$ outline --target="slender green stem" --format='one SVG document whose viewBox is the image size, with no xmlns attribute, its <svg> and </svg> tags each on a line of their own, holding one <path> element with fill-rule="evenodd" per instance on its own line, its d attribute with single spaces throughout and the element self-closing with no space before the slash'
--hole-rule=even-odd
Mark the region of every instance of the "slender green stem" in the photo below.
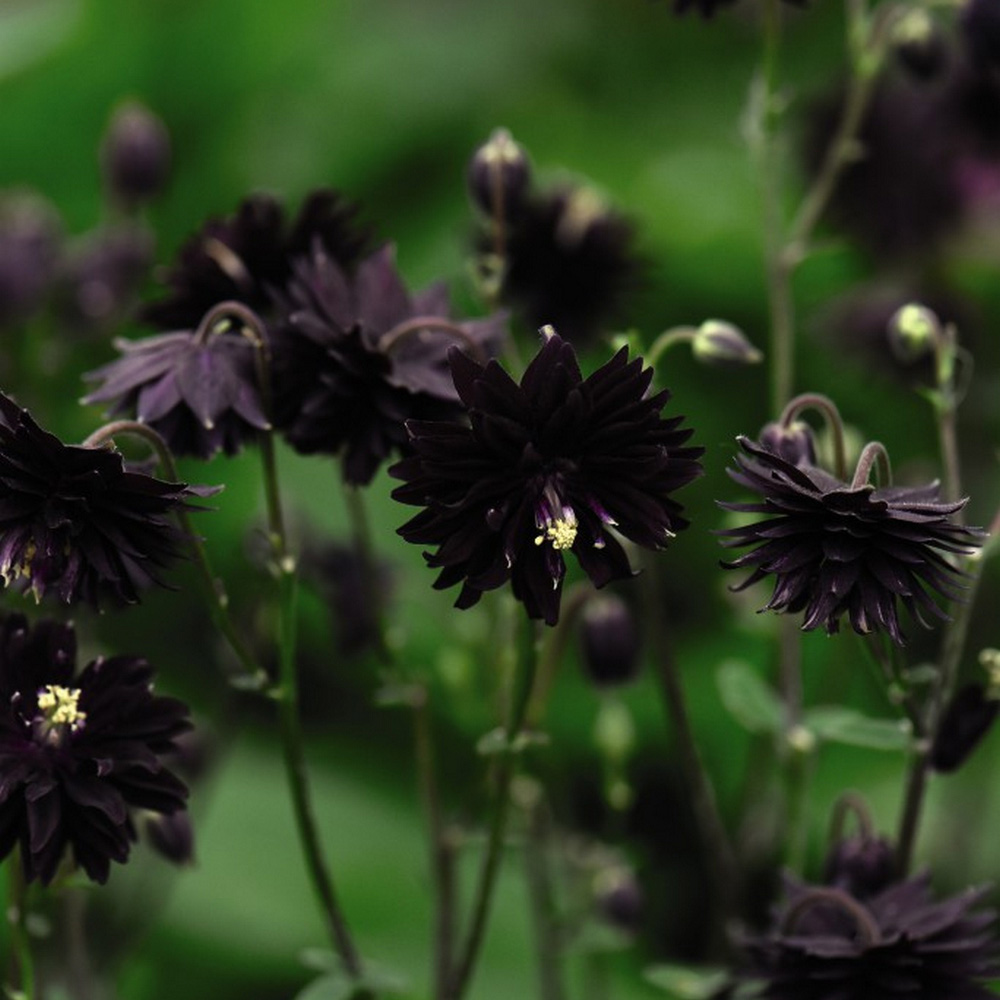
<svg viewBox="0 0 1000 1000">
<path fill-rule="evenodd" d="M 654 367 L 662 355 L 678 344 L 693 342 L 697 334 L 697 327 L 683 326 L 669 329 L 659 334 L 645 354 L 645 359 L 647 366 Z"/>
<path fill-rule="evenodd" d="M 8 863 L 8 890 L 9 900 L 7 914 L 10 930 L 12 950 L 11 992 L 30 1000 L 40 1000 L 41 994 L 35 975 L 35 969 L 30 937 L 27 928 L 27 884 L 24 874 L 19 850 L 15 850 L 10 856 Z"/>
<path fill-rule="evenodd" d="M 426 689 L 420 688 L 414 699 L 413 710 L 417 774 L 428 829 L 435 916 L 433 938 L 434 960 L 434 974 L 433 996 L 438 1000 L 444 996 L 451 970 L 454 945 L 455 869 L 454 849 L 444 824 L 434 756 L 431 722 Z"/>
<path fill-rule="evenodd" d="M 679 670 L 668 640 L 663 609 L 667 606 L 660 595 L 658 567 L 648 559 L 644 574 L 647 608 L 656 663 L 656 673 L 678 751 L 682 776 L 688 788 L 695 820 L 704 842 L 717 905 L 722 916 L 723 926 L 736 916 L 739 896 L 739 867 L 718 807 L 717 797 L 710 777 L 704 765 L 691 724 Z"/>
<path fill-rule="evenodd" d="M 496 771 L 496 802 L 474 900 L 469 930 L 449 983 L 446 1000 L 459 1000 L 466 991 L 481 948 L 501 859 L 509 811 L 511 785 L 515 771 L 516 757 L 513 745 L 523 726 L 537 670 L 537 640 L 532 636 L 524 642 L 519 675 L 519 685 L 515 691 L 513 704 L 505 729 L 507 748 L 500 754 Z"/>
<path fill-rule="evenodd" d="M 215 575 L 200 535 L 194 530 L 189 513 L 183 506 L 177 506 L 176 515 L 189 546 L 198 577 L 213 623 L 228 644 L 240 666 L 246 686 L 259 689 L 266 685 L 268 677 L 245 641 L 229 614 L 229 600 L 223 581 Z M 84 447 L 100 447 L 122 434 L 137 437 L 149 445 L 156 455 L 164 475 L 171 483 L 180 481 L 172 453 L 161 436 L 149 426 L 136 421 L 120 420 L 102 426 L 83 442 Z"/>
<path fill-rule="evenodd" d="M 392 661 L 392 655 L 385 635 L 384 604 L 380 587 L 378 561 L 363 495 L 359 488 L 351 484 L 341 475 L 346 508 L 354 546 L 360 565 L 365 600 L 371 610 L 375 625 L 375 651 L 384 664 Z"/>
<path fill-rule="evenodd" d="M 965 561 L 968 572 L 968 588 L 964 600 L 955 606 L 954 617 L 944 636 L 939 672 L 923 720 L 923 724 L 917 734 L 918 744 L 910 769 L 906 787 L 897 843 L 897 865 L 901 876 L 908 872 L 912 860 L 929 777 L 931 772 L 930 757 L 933 741 L 943 714 L 953 692 L 966 641 L 978 586 L 985 561 L 981 555 Z"/>
<path fill-rule="evenodd" d="M 563 933 L 555 900 L 550 860 L 552 835 L 550 814 L 541 788 L 535 785 L 525 797 L 525 808 L 527 824 L 524 854 L 536 945 L 541 1000 L 565 1000 L 565 990 L 562 979 L 563 955 Z"/>
</svg>

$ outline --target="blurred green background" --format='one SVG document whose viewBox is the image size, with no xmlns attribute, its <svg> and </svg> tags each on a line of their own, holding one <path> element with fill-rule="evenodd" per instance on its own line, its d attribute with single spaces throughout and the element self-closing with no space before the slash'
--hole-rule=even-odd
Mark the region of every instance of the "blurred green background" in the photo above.
<svg viewBox="0 0 1000 1000">
<path fill-rule="evenodd" d="M 739 125 L 759 55 L 756 8 L 742 4 L 711 21 L 674 17 L 666 0 L 287 0 L 280 4 L 209 0 L 0 0 L 0 188 L 32 187 L 54 201 L 70 234 L 84 233 L 103 218 L 97 146 L 112 108 L 123 98 L 138 97 L 165 119 L 175 162 L 168 191 L 149 209 L 162 263 L 208 215 L 229 213 L 250 190 L 267 190 L 296 203 L 312 186 L 334 185 L 361 203 L 382 238 L 397 241 L 400 267 L 414 288 L 444 276 L 461 303 L 474 304 L 468 262 L 472 218 L 464 188 L 466 159 L 495 126 L 505 125 L 529 151 L 540 178 L 584 177 L 638 224 L 649 277 L 627 321 L 648 344 L 659 330 L 713 316 L 737 322 L 762 349 L 768 347 L 758 185 Z M 214 766 L 192 797 L 199 846 L 194 870 L 175 873 L 141 846 L 105 889 L 85 892 L 96 967 L 127 1000 L 292 997 L 311 977 L 300 952 L 322 945 L 322 929 L 297 855 L 269 708 L 229 693 L 220 679 L 221 654 L 182 570 L 177 593 L 157 593 L 132 612 L 79 623 L 92 650 L 141 651 L 160 669 L 163 688 L 188 697 L 214 739 Z M 323 830 L 345 905 L 364 954 L 410 980 L 412 996 L 427 995 L 429 893 L 406 710 L 375 708 L 376 669 L 333 653 L 330 615 L 319 596 L 306 592 L 302 604 L 310 750 Z M 657 687 L 648 672 L 621 696 L 634 715 L 638 742 L 626 769 L 635 803 L 620 816 L 603 801 L 600 758 L 591 735 L 602 701 L 580 676 L 572 649 L 551 699 L 551 745 L 533 756 L 531 768 L 546 779 L 560 826 L 619 847 L 640 872 L 648 903 L 636 947 L 605 959 L 573 960 L 572 995 L 583 998 L 604 961 L 616 999 L 662 995 L 641 980 L 648 962 L 704 957 L 704 867 L 682 796 Z M 766 749 L 725 712 L 714 680 L 720 662 L 744 659 L 764 677 L 773 669 L 773 621 L 752 614 L 764 598 L 732 602 L 712 532 L 725 521 L 713 500 L 735 496 L 725 472 L 738 433 L 754 434 L 767 418 L 767 371 L 700 369 L 686 352 L 672 352 L 661 374 L 705 450 L 706 475 L 682 497 L 694 523 L 667 555 L 668 626 L 677 647 L 704 755 L 735 829 Z M 377 548 L 395 573 L 392 625 L 411 673 L 432 683 L 452 814 L 473 826 L 484 804 L 475 740 L 493 724 L 489 608 L 454 613 L 419 557 L 393 535 L 407 513 L 391 503 L 384 474 L 369 491 Z M 851 425 L 887 444 L 898 467 L 936 468 L 931 409 L 901 379 L 875 369 L 849 336 L 821 336 L 830 302 L 882 268 L 842 243 L 811 260 L 795 281 L 800 320 L 797 389 L 830 393 Z M 985 523 L 996 506 L 998 262 L 989 243 L 959 242 L 941 267 L 975 306 L 977 374 L 962 418 L 974 523 Z M 183 466 L 190 481 L 227 484 L 214 512 L 198 519 L 245 628 L 267 634 L 270 589 L 257 557 L 261 517 L 257 457 Z M 991 789 L 1000 750 L 994 740 L 956 781 L 936 787 L 919 857 L 935 860 L 944 887 L 997 875 L 1000 843 L 986 833 L 1000 817 Z M 810 802 L 811 864 L 820 857 L 830 802 L 847 785 L 865 790 L 882 830 L 894 829 L 904 763 L 902 754 L 823 746 L 815 757 Z M 532 996 L 535 981 L 526 898 L 517 852 L 511 852 L 484 959 L 471 996 L 479 1000 Z M 840 4 L 818 0 L 808 12 L 790 12 L 781 72 L 794 109 L 835 82 L 843 62 Z M 113 356 L 108 338 L 83 340 L 49 359 L 32 383 L 2 386 L 30 403 L 43 424 L 80 441 L 101 418 L 76 406 L 82 372 Z M 853 637 L 810 634 L 804 643 L 810 703 L 845 701 L 877 716 L 890 714 Z M 281 454 L 287 501 L 304 547 L 344 532 L 345 514 L 333 464 Z M 996 572 L 988 576 L 970 649 L 996 643 Z M 790 147 L 789 199 L 802 189 Z"/>
</svg>

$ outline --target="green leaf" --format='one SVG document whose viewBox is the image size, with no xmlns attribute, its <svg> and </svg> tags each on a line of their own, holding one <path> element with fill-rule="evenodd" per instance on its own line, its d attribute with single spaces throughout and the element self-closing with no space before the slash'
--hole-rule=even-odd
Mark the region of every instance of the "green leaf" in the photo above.
<svg viewBox="0 0 1000 1000">
<path fill-rule="evenodd" d="M 295 1000 L 350 1000 L 356 989 L 355 985 L 345 973 L 339 971 L 324 975 L 314 980 L 295 996 Z"/>
<path fill-rule="evenodd" d="M 66 40 L 79 21 L 81 10 L 80 0 L 31 0 L 27 2 L 0 5 L 0 79 L 10 76 L 41 60 Z"/>
<path fill-rule="evenodd" d="M 776 693 L 758 675 L 751 665 L 743 661 L 727 660 L 720 665 L 716 679 L 721 698 L 725 707 L 737 722 L 750 732 L 778 734 L 782 731 L 784 720 L 783 707 Z"/>
<path fill-rule="evenodd" d="M 668 964 L 649 967 L 644 972 L 644 977 L 650 984 L 663 990 L 677 1000 L 709 1000 L 727 983 L 728 975 L 723 969 Z"/>
<path fill-rule="evenodd" d="M 851 709 L 838 706 L 820 706 L 807 710 L 804 714 L 803 723 L 817 738 L 831 742 L 877 750 L 894 751 L 910 749 L 912 741 L 912 727 L 908 721 L 871 718 Z"/>
</svg>

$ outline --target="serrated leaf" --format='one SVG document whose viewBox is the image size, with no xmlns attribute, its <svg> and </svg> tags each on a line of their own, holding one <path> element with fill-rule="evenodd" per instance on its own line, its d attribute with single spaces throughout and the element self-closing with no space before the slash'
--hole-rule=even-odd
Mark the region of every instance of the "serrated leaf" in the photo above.
<svg viewBox="0 0 1000 1000">
<path fill-rule="evenodd" d="M 912 728 L 907 720 L 892 720 L 868 717 L 852 709 L 835 706 L 820 706 L 808 710 L 804 713 L 803 724 L 819 739 L 842 744 L 878 750 L 892 751 L 907 750 L 912 743 Z"/>
<path fill-rule="evenodd" d="M 784 723 L 784 711 L 778 695 L 758 675 L 752 666 L 744 661 L 729 660 L 722 663 L 718 669 L 716 680 L 723 704 L 736 721 L 750 732 L 778 734 L 782 731 Z"/>
<path fill-rule="evenodd" d="M 644 978 L 652 985 L 664 990 L 676 1000 L 709 1000 L 727 983 L 728 975 L 723 969 L 696 967 L 673 964 L 648 967 L 644 972 Z"/>
</svg>

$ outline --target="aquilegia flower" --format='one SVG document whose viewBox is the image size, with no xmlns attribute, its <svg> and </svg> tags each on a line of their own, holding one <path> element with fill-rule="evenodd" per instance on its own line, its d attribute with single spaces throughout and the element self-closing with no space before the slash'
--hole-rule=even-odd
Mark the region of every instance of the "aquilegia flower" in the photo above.
<svg viewBox="0 0 1000 1000">
<path fill-rule="evenodd" d="M 231 456 L 269 426 L 262 404 L 255 365 L 255 345 L 237 332 L 204 331 L 201 327 L 196 331 L 177 331 L 134 341 L 119 339 L 114 344 L 123 356 L 85 375 L 86 380 L 102 383 L 84 399 L 83 403 L 112 403 L 113 414 L 127 413 L 159 432 L 175 455 L 193 455 L 207 460 L 220 450 Z"/>
<path fill-rule="evenodd" d="M 451 320 L 446 289 L 439 283 L 411 297 L 396 270 L 394 249 L 389 245 L 362 261 L 352 279 L 320 248 L 298 262 L 283 305 L 290 318 L 271 332 L 275 424 L 299 453 L 342 454 L 345 481 L 358 485 L 367 484 L 388 455 L 407 446 L 406 419 L 450 419 L 462 410 L 447 366 L 447 348 L 458 341 L 488 358 L 501 348 L 507 320 L 502 315 L 462 322 Z"/>
<path fill-rule="evenodd" d="M 524 604 L 529 615 L 554 625 L 558 619 L 565 553 L 572 552 L 597 587 L 632 574 L 628 558 L 610 528 L 645 548 L 661 548 L 688 523 L 671 494 L 700 475 L 700 448 L 684 446 L 692 431 L 679 428 L 683 417 L 662 418 L 660 412 L 670 396 L 665 390 L 647 396 L 653 373 L 624 350 L 584 380 L 573 347 L 552 332 L 517 384 L 495 360 L 483 367 L 455 347 L 449 354 L 455 386 L 469 412 L 470 424 L 410 422 L 413 453 L 389 471 L 406 482 L 392 493 L 397 501 L 426 508 L 398 530 L 407 541 L 438 546 L 436 553 L 424 555 L 430 566 L 441 570 L 434 587 L 441 589 L 462 583 L 456 607 L 474 606 L 484 592 L 511 582 L 514 596 Z"/>
<path fill-rule="evenodd" d="M 189 508 L 192 497 L 209 495 L 213 490 L 166 482 L 145 474 L 127 471 L 121 455 L 108 449 L 66 445 L 42 428 L 9 398 L 0 393 L 0 574 L 5 584 L 29 590 L 39 599 L 50 592 L 69 605 L 84 601 L 97 608 L 107 601 L 119 604 L 138 602 L 140 590 L 161 582 L 160 571 L 182 554 L 186 537 L 173 520 L 175 510 Z"/>
<path fill-rule="evenodd" d="M 67 852 L 93 881 L 106 882 L 111 861 L 124 862 L 136 837 L 132 809 L 170 815 L 184 808 L 188 789 L 163 765 L 162 757 L 175 749 L 174 738 L 190 728 L 184 703 L 152 693 L 153 671 L 143 659 L 131 656 L 98 658 L 76 674 L 76 639 L 72 626 L 45 619 L 31 627 L 21 614 L 0 616 L 0 859 L 19 845 L 26 878 L 49 884 Z"/>
<path fill-rule="evenodd" d="M 773 594 L 762 610 L 804 612 L 803 631 L 823 626 L 828 633 L 835 633 L 844 614 L 859 635 L 883 629 L 899 645 L 904 643 L 897 610 L 900 601 L 915 619 L 927 627 L 926 617 L 947 618 L 927 591 L 958 599 L 962 574 L 941 553 L 967 554 L 979 544 L 978 533 L 950 520 L 966 503 L 941 501 L 936 483 L 920 487 L 853 487 L 815 466 L 793 465 L 773 452 L 741 436 L 739 442 L 744 452 L 729 472 L 734 481 L 761 496 L 758 502 L 720 504 L 727 510 L 766 515 L 765 519 L 721 532 L 724 547 L 754 547 L 723 567 L 731 569 L 751 568 L 750 576 L 734 589 L 741 590 L 772 575 L 775 579 Z"/>
<path fill-rule="evenodd" d="M 933 900 L 927 874 L 893 884 L 868 899 L 860 899 L 841 889 L 805 885 L 789 880 L 786 899 L 771 933 L 746 942 L 752 968 L 748 978 L 761 984 L 760 996 L 769 1000 L 977 1000 L 994 997 L 986 982 L 1000 972 L 995 937 L 991 929 L 995 915 L 992 910 L 976 909 L 986 892 L 976 888 L 942 901 Z"/>
<path fill-rule="evenodd" d="M 259 194 L 243 199 L 233 217 L 211 219 L 184 244 L 167 276 L 168 296 L 143 308 L 141 317 L 162 330 L 195 329 L 207 311 L 220 302 L 236 299 L 260 314 L 266 314 L 273 302 L 273 292 L 280 292 L 291 276 L 294 259 L 309 253 L 316 243 L 343 268 L 352 269 L 370 246 L 370 232 L 358 222 L 358 207 L 334 190 L 320 189 L 308 195 L 293 223 L 288 224 L 282 203 L 269 195 Z"/>
</svg>

